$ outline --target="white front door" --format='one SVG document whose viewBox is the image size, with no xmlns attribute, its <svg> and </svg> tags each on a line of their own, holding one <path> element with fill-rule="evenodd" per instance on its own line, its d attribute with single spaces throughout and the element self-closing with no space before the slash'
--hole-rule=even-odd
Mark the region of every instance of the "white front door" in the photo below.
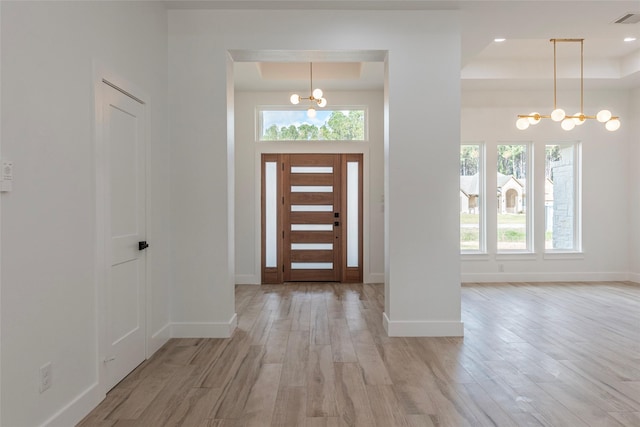
<svg viewBox="0 0 640 427">
<path fill-rule="evenodd" d="M 108 243 L 108 275 L 106 283 L 106 307 L 107 343 L 105 363 L 108 389 L 113 387 L 145 359 L 145 318 L 146 250 L 140 246 L 146 235 L 145 210 L 146 181 L 145 176 L 145 134 L 144 105 L 103 82 L 103 130 L 108 177 L 106 181 L 107 215 Z"/>
</svg>

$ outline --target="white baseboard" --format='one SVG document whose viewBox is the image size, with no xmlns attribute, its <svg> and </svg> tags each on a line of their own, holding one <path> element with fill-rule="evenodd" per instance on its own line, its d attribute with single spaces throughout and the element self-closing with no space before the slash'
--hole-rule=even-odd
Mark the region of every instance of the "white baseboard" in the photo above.
<svg viewBox="0 0 640 427">
<path fill-rule="evenodd" d="M 629 281 L 640 284 L 640 273 L 635 273 L 629 272 L 627 280 Z"/>
<path fill-rule="evenodd" d="M 77 424 L 99 404 L 106 396 L 101 390 L 97 383 L 94 383 L 41 425 L 41 427 L 64 427 L 73 426 Z"/>
<path fill-rule="evenodd" d="M 464 326 L 463 322 L 451 321 L 393 321 L 389 319 L 386 313 L 383 313 L 383 324 L 388 336 L 393 337 L 460 337 L 464 335 Z"/>
<path fill-rule="evenodd" d="M 152 355 L 168 341 L 171 337 L 171 323 L 168 323 L 165 325 L 151 336 L 148 343 L 148 358 Z"/>
<path fill-rule="evenodd" d="M 253 274 L 236 274 L 235 277 L 235 284 L 243 284 L 260 285 L 261 283 L 261 279 L 260 277 Z"/>
<path fill-rule="evenodd" d="M 498 272 L 494 273 L 461 273 L 461 282 L 466 283 L 517 282 L 578 282 L 601 281 L 625 281 L 630 280 L 630 274 L 625 272 L 559 272 L 555 273 L 551 272 L 539 273 L 503 273 Z M 637 279 L 640 279 L 640 275 L 638 275 Z"/>
<path fill-rule="evenodd" d="M 171 324 L 171 338 L 228 338 L 232 336 L 233 332 L 237 326 L 237 315 L 235 312 L 229 322 L 176 322 Z"/>
<path fill-rule="evenodd" d="M 369 273 L 367 279 L 366 277 L 365 283 L 384 283 L 384 273 Z"/>
</svg>

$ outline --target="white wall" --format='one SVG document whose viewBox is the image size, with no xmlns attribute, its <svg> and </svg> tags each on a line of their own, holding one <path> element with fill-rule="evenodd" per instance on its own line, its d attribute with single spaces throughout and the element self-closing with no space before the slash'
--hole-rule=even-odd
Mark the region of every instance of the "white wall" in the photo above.
<svg viewBox="0 0 640 427">
<path fill-rule="evenodd" d="M 150 121 L 149 153 L 148 236 L 151 246 L 148 256 L 148 288 L 151 294 L 151 310 L 147 332 L 154 349 L 168 337 L 170 262 L 168 224 L 169 157 L 167 131 L 167 17 L 163 4 L 148 2 L 3 2 L 1 20 L 2 42 L 2 156 L 13 161 L 15 173 L 13 191 L 2 195 L 1 273 L 2 295 L 1 319 L 2 331 L 2 426 L 38 426 L 48 421 L 51 425 L 72 426 L 104 396 L 98 383 L 96 280 L 96 184 L 94 127 L 93 61 L 97 59 L 115 74 L 137 85 L 149 95 Z M 41 394 L 38 390 L 38 368 L 46 362 L 52 362 L 52 388 Z"/>
<path fill-rule="evenodd" d="M 324 51 L 386 51 L 388 60 L 387 92 L 384 119 L 387 124 L 385 187 L 386 269 L 386 325 L 391 335 L 418 334 L 461 334 L 459 281 L 457 173 L 459 133 L 459 99 L 460 42 L 457 13 L 453 12 L 336 11 L 244 11 L 170 10 L 169 15 L 169 86 L 172 151 L 172 195 L 174 270 L 173 318 L 177 323 L 173 333 L 182 336 L 205 333 L 211 335 L 228 333 L 233 327 L 233 288 L 235 267 L 226 234 L 234 229 L 233 206 L 225 203 L 233 194 L 234 147 L 229 145 L 234 128 L 227 122 L 235 117 L 224 114 L 232 105 L 226 91 L 234 86 L 228 70 L 230 50 L 257 56 L 276 50 L 289 50 L 320 54 Z M 310 32 L 307 24 L 311 18 L 324 24 Z"/>
<path fill-rule="evenodd" d="M 363 142 L 353 141 L 338 144 L 324 141 L 306 142 L 256 142 L 255 132 L 256 126 L 256 106 L 287 106 L 289 93 L 285 92 L 248 92 L 236 91 L 235 104 L 235 197 L 236 284 L 260 284 L 260 153 L 273 152 L 283 153 L 296 152 L 319 153 L 324 152 L 335 153 L 339 152 L 364 153 L 364 204 L 366 208 L 364 212 L 364 281 L 368 283 L 376 282 L 381 283 L 384 279 L 384 262 L 383 167 L 383 91 L 333 92 L 325 91 L 330 103 L 329 108 L 337 108 L 341 106 L 363 106 L 368 110 L 369 139 Z"/>
<path fill-rule="evenodd" d="M 502 255 L 496 260 L 495 244 L 488 248 L 488 256 L 462 256 L 462 280 L 466 282 L 498 281 L 599 280 L 627 280 L 629 270 L 629 203 L 635 203 L 632 190 L 634 169 L 630 169 L 629 157 L 631 147 L 637 146 L 638 134 L 637 113 L 633 113 L 628 107 L 629 95 L 623 91 L 585 91 L 585 111 L 592 114 L 606 107 L 621 117 L 622 127 L 616 132 L 608 132 L 601 123 L 591 120 L 569 132 L 563 131 L 557 123 L 546 120 L 524 131 L 515 128 L 516 114 L 551 110 L 552 91 L 525 92 L 511 91 L 494 91 L 490 93 L 476 92 L 465 92 L 463 96 L 462 121 L 462 142 L 485 142 L 489 161 L 495 163 L 495 147 L 497 143 L 532 142 L 534 149 L 534 167 L 538 178 L 544 175 L 544 144 L 579 140 L 582 144 L 582 236 L 583 254 L 566 256 L 543 256 L 544 245 L 540 238 L 535 245 L 536 255 L 527 257 Z M 534 213 L 534 232 L 544 230 L 544 211 L 538 208 Z M 495 223 L 487 222 L 487 238 L 495 236 L 496 230 Z M 571 94 L 558 93 L 558 100 L 569 99 Z M 539 187 L 533 196 L 543 197 Z M 498 272 L 501 264 L 505 272 Z"/>
<path fill-rule="evenodd" d="M 630 202 L 629 217 L 629 262 L 630 280 L 640 283 L 640 221 L 637 220 L 640 218 L 640 181 L 637 175 L 640 162 L 640 89 L 636 89 L 630 93 L 630 108 L 628 116 L 628 124 L 630 129 L 629 146 L 628 166 L 629 170 L 629 198 Z"/>
</svg>

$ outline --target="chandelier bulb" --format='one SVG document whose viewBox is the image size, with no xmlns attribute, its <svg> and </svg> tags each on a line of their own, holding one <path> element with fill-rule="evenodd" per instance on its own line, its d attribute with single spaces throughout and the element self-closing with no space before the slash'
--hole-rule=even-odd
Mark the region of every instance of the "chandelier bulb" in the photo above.
<svg viewBox="0 0 640 427">
<path fill-rule="evenodd" d="M 327 100 L 324 98 L 320 98 L 318 101 L 318 106 L 321 107 L 325 107 L 327 104 Z"/>
<path fill-rule="evenodd" d="M 300 96 L 297 94 L 292 94 L 290 98 L 290 102 L 294 105 L 295 105 L 299 104 L 300 100 Z"/>
<path fill-rule="evenodd" d="M 609 131 L 615 131 L 619 129 L 621 125 L 621 123 L 618 118 L 615 118 L 611 119 L 605 123 L 605 128 Z"/>
<path fill-rule="evenodd" d="M 319 99 L 323 97 L 323 91 L 319 88 L 317 88 L 313 90 L 312 95 L 315 99 Z"/>
<path fill-rule="evenodd" d="M 528 122 L 533 125 L 537 124 L 541 121 L 541 117 L 539 113 L 537 112 L 532 112 L 528 115 L 531 116 L 527 118 Z"/>
<path fill-rule="evenodd" d="M 516 122 L 516 126 L 519 130 L 523 130 L 527 129 L 530 125 L 530 121 L 526 118 L 524 117 L 520 117 Z"/>
<path fill-rule="evenodd" d="M 312 107 L 307 110 L 307 116 L 310 118 L 315 118 L 316 116 L 316 110 Z"/>
<path fill-rule="evenodd" d="M 551 114 L 551 118 L 553 121 L 560 122 L 565 119 L 566 114 L 564 110 L 560 108 L 556 108 L 558 109 L 553 110 Z"/>
<path fill-rule="evenodd" d="M 573 120 L 576 126 L 579 126 L 585 123 L 586 119 L 584 115 L 580 112 L 578 112 L 573 115 Z"/>
<path fill-rule="evenodd" d="M 561 123 L 562 130 L 569 131 L 575 128 L 576 125 L 573 119 L 567 118 L 565 118 Z"/>
<path fill-rule="evenodd" d="M 611 119 L 612 115 L 612 113 L 608 110 L 604 109 L 606 110 L 602 110 L 597 113 L 596 118 L 599 122 L 603 123 L 607 122 Z"/>
</svg>

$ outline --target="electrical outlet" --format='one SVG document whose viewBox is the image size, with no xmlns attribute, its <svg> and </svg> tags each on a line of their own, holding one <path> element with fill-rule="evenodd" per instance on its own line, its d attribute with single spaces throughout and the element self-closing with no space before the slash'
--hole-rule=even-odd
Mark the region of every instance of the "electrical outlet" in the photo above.
<svg viewBox="0 0 640 427">
<path fill-rule="evenodd" d="M 40 393 L 42 393 L 51 387 L 52 383 L 52 366 L 51 362 L 49 362 L 39 368 L 39 389 Z"/>
</svg>

